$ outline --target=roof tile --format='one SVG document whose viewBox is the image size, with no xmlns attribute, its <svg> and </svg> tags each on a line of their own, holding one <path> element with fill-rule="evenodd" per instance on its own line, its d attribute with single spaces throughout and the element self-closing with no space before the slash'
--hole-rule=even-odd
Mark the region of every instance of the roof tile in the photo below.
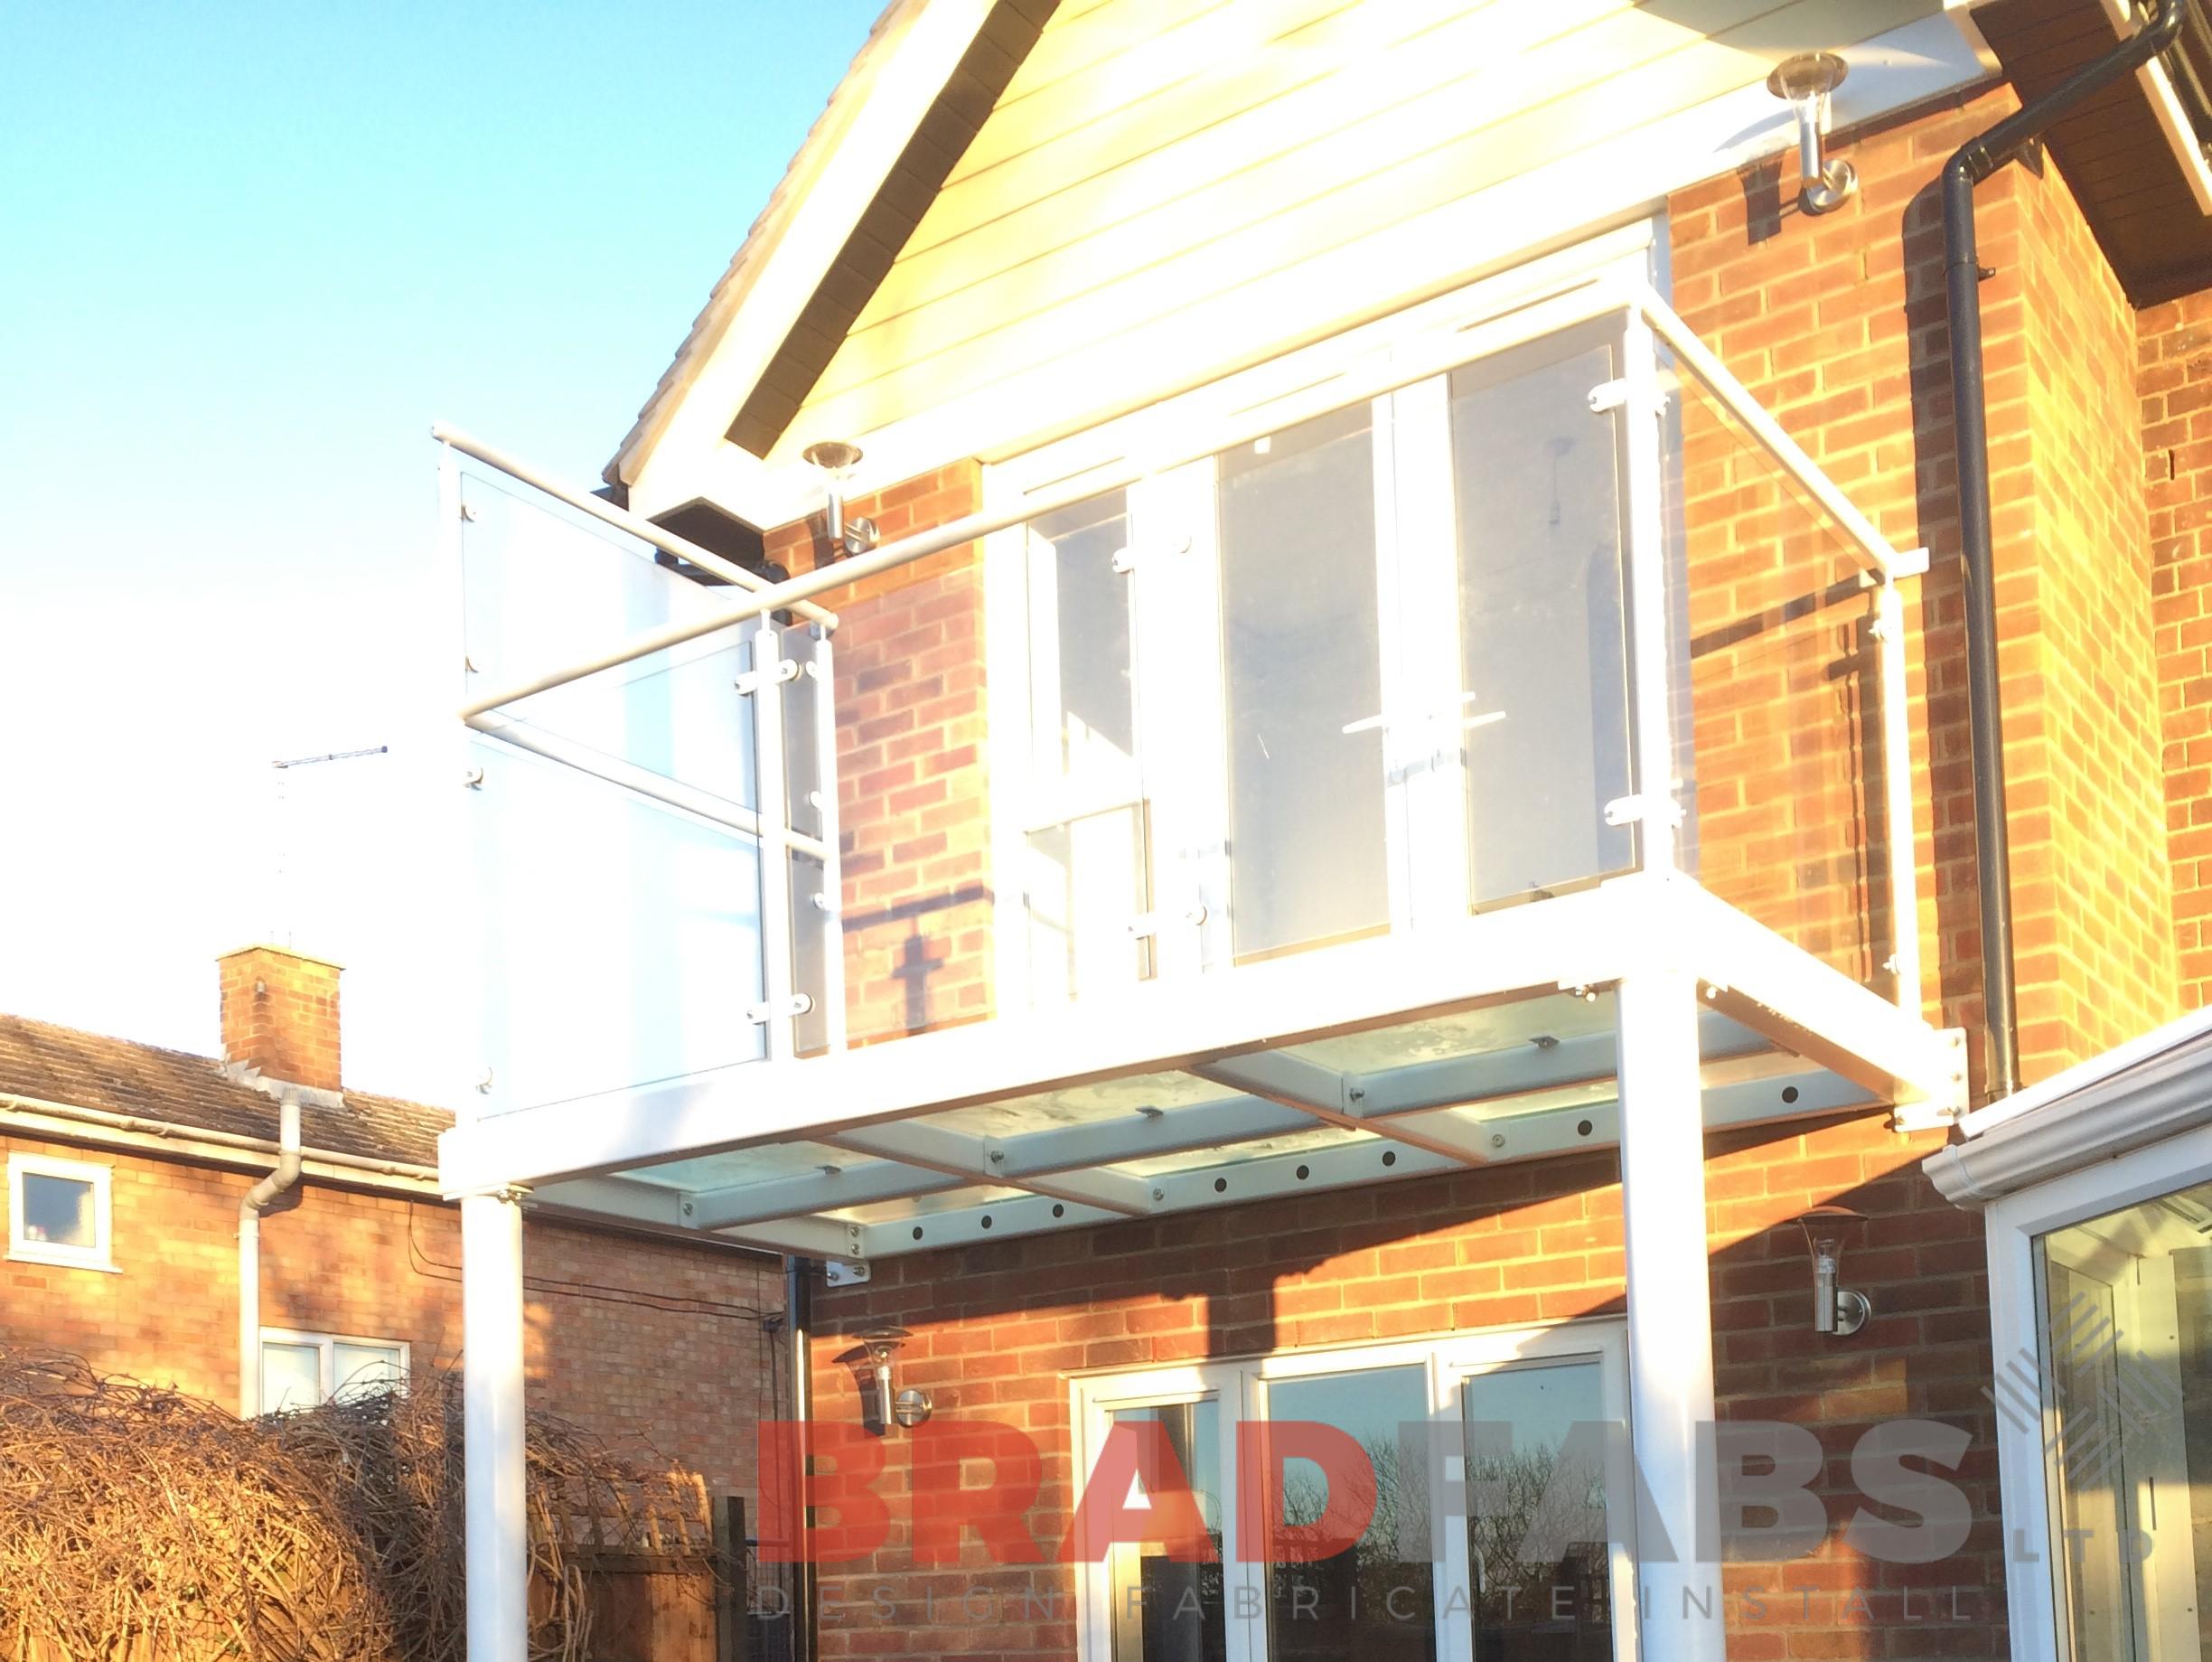
<svg viewBox="0 0 2212 1662">
<path fill-rule="evenodd" d="M 278 1131 L 279 1104 L 260 1089 L 229 1075 L 214 1058 L 105 1037 L 15 1016 L 0 1016 L 0 1093 L 202 1130 L 275 1141 Z M 348 1091 L 340 1108 L 303 1103 L 301 1137 L 307 1149 L 401 1164 L 436 1165 L 436 1138 L 453 1122 L 446 1111 L 398 1099 Z"/>
</svg>

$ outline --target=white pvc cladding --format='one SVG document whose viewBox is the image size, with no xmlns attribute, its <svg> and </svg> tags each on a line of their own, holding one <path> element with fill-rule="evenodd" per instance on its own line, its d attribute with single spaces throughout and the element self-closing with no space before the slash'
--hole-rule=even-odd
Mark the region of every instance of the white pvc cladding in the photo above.
<svg viewBox="0 0 2212 1662">
<path fill-rule="evenodd" d="M 1598 259 L 1554 257 L 1484 283 L 1334 343 L 1336 399 L 1402 384 L 1424 353 L 1432 371 L 1608 317 L 1619 326 L 1621 376 L 1590 390 L 1591 409 L 1625 419 L 1623 511 L 1635 778 L 1647 783 L 1607 811 L 1636 827 L 1635 869 L 1568 893 L 1294 953 L 1110 988 L 969 1025 L 847 1049 L 836 1014 L 803 1037 L 794 1025 L 838 990 L 834 742 L 820 737 L 811 817 L 787 787 L 742 780 L 710 814 L 717 831 L 812 864 L 820 903 L 793 905 L 795 863 L 766 856 L 754 915 L 707 924 L 712 955 L 761 968 L 712 985 L 710 1033 L 745 1028 L 742 1041 L 675 1045 L 630 1062 L 601 1055 L 596 1076 L 465 1120 L 443 1140 L 442 1181 L 450 1194 L 527 1186 L 539 1207 L 847 1261 L 1617 1146 L 1625 1105 L 1615 990 L 1628 978 L 1694 977 L 1694 1066 L 1669 1085 L 1699 1094 L 1707 1127 L 1750 1125 L 1881 1104 L 1909 1124 L 1942 1122 L 1962 1110 L 1965 1081 L 1959 1042 L 1922 1019 L 1910 838 L 1891 840 L 1886 998 L 1719 900 L 1680 868 L 1661 437 L 1673 390 L 1692 380 L 1836 530 L 1889 621 L 1901 618 L 1897 584 L 1926 563 L 1893 549 L 1673 315 L 1644 277 L 1644 239 L 1621 237 Z M 1288 360 L 1253 372 L 1279 399 L 1224 383 L 1140 430 L 1125 426 L 1072 476 L 1005 471 L 984 512 L 794 579 L 693 591 L 570 645 L 573 664 L 473 662 L 464 716 L 478 746 L 509 742 L 530 701 L 641 662 L 667 666 L 695 643 L 732 643 L 730 684 L 755 701 L 782 659 L 756 657 L 765 618 L 784 613 L 818 652 L 826 689 L 830 624 L 801 624 L 793 608 L 917 558 L 1023 524 L 1274 428 L 1302 366 Z M 680 765 L 608 765 L 616 742 L 545 745 L 531 762 L 577 774 L 585 795 L 639 797 L 657 814 L 702 807 Z M 567 994 L 553 1028 L 514 990 L 552 981 L 524 944 L 487 930 L 486 1000 L 564 1053 L 613 982 Z M 680 955 L 682 886 L 656 879 L 623 891 L 633 934 Z M 1905 754 L 1901 626 L 1882 637 L 1881 723 L 1890 755 Z M 535 828 L 477 814 L 480 869 L 494 874 Z M 1911 824 L 1909 782 L 1885 768 L 1890 823 Z M 610 939 L 621 973 L 668 973 Z M 817 953 L 792 950 L 797 931 L 825 918 Z M 544 934 L 534 944 L 565 963 L 574 951 Z"/>
</svg>

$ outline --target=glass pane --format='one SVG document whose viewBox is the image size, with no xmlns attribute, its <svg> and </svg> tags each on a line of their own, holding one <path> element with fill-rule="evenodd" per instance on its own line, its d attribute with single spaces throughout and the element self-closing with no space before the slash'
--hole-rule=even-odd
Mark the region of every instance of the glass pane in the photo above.
<svg viewBox="0 0 2212 1662">
<path fill-rule="evenodd" d="M 823 904 L 826 873 L 821 862 L 801 853 L 789 856 L 791 878 L 792 986 L 813 1000 L 811 1009 L 794 1021 L 793 1037 L 796 1050 L 808 1055 L 827 1049 L 830 1031 L 829 955 L 834 940 L 841 951 L 841 936 L 836 917 Z"/>
<path fill-rule="evenodd" d="M 1604 823 L 1604 804 L 1632 793 L 1624 606 L 1623 546 L 1616 422 L 1589 409 L 1589 392 L 1618 374 L 1611 327 L 1599 325 L 1514 350 L 1455 371 L 1449 383 L 1460 597 L 1459 726 L 1468 787 L 1470 893 L 1476 905 L 1536 894 L 1632 866 L 1633 831 Z"/>
<path fill-rule="evenodd" d="M 572 770 L 483 742 L 473 748 L 484 776 L 469 806 L 482 819 L 476 839 L 484 976 L 481 987 L 483 1059 L 491 1073 L 484 1107 L 494 1113 L 628 1089 L 758 1058 L 764 1032 L 747 1015 L 764 995 L 757 847 L 752 840 Z"/>
<path fill-rule="evenodd" d="M 1588 1456 L 1566 1444 L 1576 1425 L 1598 1426 L 1605 1417 L 1599 1369 L 1595 1362 L 1502 1369 L 1470 1378 L 1464 1386 L 1463 1409 L 1469 1430 L 1468 1493 L 1503 1495 L 1504 1505 L 1480 1507 L 1468 1523 L 1470 1571 L 1474 1580 L 1474 1653 L 1477 1662 L 1609 1662 L 1612 1653 L 1608 1545 L 1604 1538 L 1575 1539 L 1586 1518 L 1603 1518 L 1604 1486 L 1602 1437 L 1587 1432 Z M 1486 1435 L 1473 1428 L 1510 1426 L 1510 1450 L 1503 1454 L 1485 1452 Z"/>
<path fill-rule="evenodd" d="M 2073 1662 L 2160 1662 L 2173 1656 L 2198 1657 L 2212 1639 L 2212 1183 L 2142 1203 L 2048 1235 L 2039 1243 L 2043 1274 L 2042 1422 L 2064 1547 L 2051 1554 L 2061 1626 Z"/>
<path fill-rule="evenodd" d="M 461 484 L 465 634 L 472 698 L 592 656 L 636 634 L 707 615 L 729 603 L 727 589 L 692 581 L 657 561 L 650 547 L 522 487 L 464 472 Z M 727 803 L 753 806 L 756 796 L 750 714 L 735 683 L 746 667 L 742 644 L 750 624 L 724 630 L 511 704 L 499 712 L 551 741 L 588 750 L 607 768 L 633 767 L 706 792 Z"/>
<path fill-rule="evenodd" d="M 786 655 L 801 664 L 801 676 L 783 687 L 782 704 L 784 718 L 783 746 L 788 825 L 805 835 L 820 837 L 825 823 L 821 804 L 823 789 L 820 743 L 824 705 L 834 694 L 818 670 L 827 671 L 828 655 L 803 629 L 787 632 L 783 638 Z"/>
<path fill-rule="evenodd" d="M 339 1341 L 333 1344 L 333 1374 L 335 1393 L 387 1390 L 403 1382 L 404 1376 L 398 1347 L 383 1345 L 366 1345 Z"/>
<path fill-rule="evenodd" d="M 1115 557 L 1129 545 L 1125 493 L 1118 491 L 1032 522 L 1029 531 L 1030 672 L 1036 771 L 1040 779 L 1095 779 L 1102 771 L 1120 776 L 1132 773 L 1137 753 L 1129 576 L 1114 570 Z"/>
<path fill-rule="evenodd" d="M 1364 403 L 1240 446 L 1217 457 L 1233 953 L 1244 958 L 1377 930 L 1389 923 L 1376 557 L 1374 452 L 1371 408 Z"/>
<path fill-rule="evenodd" d="M 313 1407 L 323 1400 L 320 1376 L 320 1350 L 318 1346 L 264 1341 L 261 1347 L 259 1399 L 262 1413 L 273 1413 Z"/>
<path fill-rule="evenodd" d="M 1215 1400 L 1198 1403 L 1120 1410 L 1111 1415 L 1116 1423 L 1157 1423 L 1164 1428 L 1167 1441 L 1187 1479 L 1214 1548 L 1214 1563 L 1192 1563 L 1170 1559 L 1158 1546 L 1116 1544 L 1109 1552 L 1113 1662 L 1223 1662 L 1225 1656 L 1223 1507 L 1217 1481 L 1222 1467 L 1220 1409 Z M 1133 1492 L 1145 1485 L 1141 1472 Z"/>
<path fill-rule="evenodd" d="M 1435 1655 L 1433 1563 L 1400 1559 L 1406 1516 L 1425 1515 L 1429 1500 L 1401 1459 L 1400 1426 L 1429 1418 L 1426 1370 L 1410 1366 L 1275 1383 L 1267 1392 L 1270 1421 L 1311 1421 L 1346 1432 L 1362 1447 L 1372 1465 L 1373 1515 L 1361 1538 L 1345 1552 L 1314 1563 L 1270 1563 L 1270 1652 L 1271 1662 L 1340 1662 L 1354 1656 L 1366 1662 L 1430 1662 Z M 1319 1466 L 1293 1458 L 1284 1461 L 1281 1523 L 1296 1526 L 1318 1522 L 1330 1497 Z"/>
<path fill-rule="evenodd" d="M 1137 806 L 1113 809 L 1028 834 L 1022 887 L 1029 926 L 1029 961 L 1033 999 L 1040 1002 L 1067 999 L 1083 991 L 1118 985 L 1151 974 L 1151 937 L 1132 934 L 1132 926 L 1148 909 L 1148 866 L 1144 812 Z"/>
<path fill-rule="evenodd" d="M 21 1235 L 23 1242 L 53 1244 L 90 1251 L 98 1249 L 94 1186 L 90 1181 L 24 1171 L 22 1177 L 22 1204 Z"/>
</svg>

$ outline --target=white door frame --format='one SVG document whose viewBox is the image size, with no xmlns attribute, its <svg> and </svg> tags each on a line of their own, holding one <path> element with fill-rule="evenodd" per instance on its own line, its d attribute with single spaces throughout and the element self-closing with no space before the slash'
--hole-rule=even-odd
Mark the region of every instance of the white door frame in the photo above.
<svg viewBox="0 0 2212 1662">
<path fill-rule="evenodd" d="M 2046 1447 L 2052 1430 L 2048 1407 L 2029 1419 L 2023 1393 L 2038 1376 L 2042 1299 L 2035 1248 L 2038 1237 L 2135 1204 L 2212 1180 L 2212 1125 L 2040 1183 L 1992 1202 L 1985 1213 L 1993 1357 L 1999 1400 L 1997 1424 L 2009 1619 L 2013 1662 L 2062 1662 L 2067 1648 L 2061 1643 L 2053 1542 L 2060 1540 L 2054 1520 L 2057 1498 Z"/>
</svg>

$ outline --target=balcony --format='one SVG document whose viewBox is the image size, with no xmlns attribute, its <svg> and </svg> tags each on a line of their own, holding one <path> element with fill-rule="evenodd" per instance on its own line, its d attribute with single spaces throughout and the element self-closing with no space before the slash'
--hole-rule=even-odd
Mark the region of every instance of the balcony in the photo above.
<svg viewBox="0 0 2212 1662">
<path fill-rule="evenodd" d="M 444 513 L 464 594 L 468 811 L 479 882 L 483 1056 L 478 1108 L 445 1141 L 450 1190 L 527 1185 L 539 1206 L 852 1261 L 1633 1142 L 1638 1131 L 1775 1122 L 1879 1103 L 1917 1125 L 1954 1114 L 1965 1088 L 1957 1041 L 1922 1019 L 1901 582 L 1917 573 L 1644 285 L 1603 275 L 1536 294 L 1498 280 L 1335 352 L 1331 374 L 1272 364 L 989 470 L 983 508 L 774 585 L 447 433 Z"/>
</svg>

